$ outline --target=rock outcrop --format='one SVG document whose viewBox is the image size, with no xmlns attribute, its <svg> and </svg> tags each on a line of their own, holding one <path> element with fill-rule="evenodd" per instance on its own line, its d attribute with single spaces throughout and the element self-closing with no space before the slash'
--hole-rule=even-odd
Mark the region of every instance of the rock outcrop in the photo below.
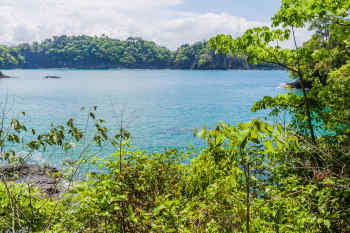
<svg viewBox="0 0 350 233">
<path fill-rule="evenodd" d="M 13 78 L 10 76 L 8 76 L 4 74 L 0 71 L 0 79 L 3 78 Z"/>
<path fill-rule="evenodd" d="M 63 77 L 57 76 L 46 76 L 43 78 L 48 79 L 60 79 Z"/>
<path fill-rule="evenodd" d="M 40 189 L 45 193 L 51 196 L 55 196 L 60 194 L 60 193 L 64 192 L 64 186 L 62 183 L 62 175 L 59 174 L 59 170 L 55 168 L 48 166 L 44 166 L 42 167 L 36 164 L 31 164 L 25 163 L 21 165 L 1 167 L 0 170 L 0 174 L 4 176 L 7 181 L 12 181 L 20 183 L 28 183 L 32 184 Z"/>
<path fill-rule="evenodd" d="M 301 80 L 296 80 L 296 81 L 288 83 L 287 82 L 285 86 L 290 88 L 297 89 L 301 89 L 302 87 L 300 81 Z M 305 85 L 304 83 L 306 89 L 311 89 L 312 87 L 311 83 L 306 82 Z"/>
</svg>

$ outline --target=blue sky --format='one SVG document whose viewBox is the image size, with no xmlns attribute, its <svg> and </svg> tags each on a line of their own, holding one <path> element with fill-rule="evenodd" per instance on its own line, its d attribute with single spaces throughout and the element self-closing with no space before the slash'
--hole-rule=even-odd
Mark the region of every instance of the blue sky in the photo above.
<svg viewBox="0 0 350 233">
<path fill-rule="evenodd" d="M 280 0 L 216 0 L 189 0 L 184 2 L 185 3 L 177 7 L 180 10 L 187 10 L 189 9 L 200 13 L 211 12 L 219 13 L 222 12 L 226 12 L 232 15 L 243 17 L 249 20 L 257 20 L 264 21 L 269 20 L 272 15 L 278 11 L 280 4 Z"/>
<path fill-rule="evenodd" d="M 130 36 L 135 36 L 154 41 L 164 46 L 174 49 L 182 44 L 205 40 L 220 33 L 229 34 L 239 37 L 247 28 L 269 25 L 271 16 L 277 11 L 280 5 L 280 0 L 147 0 L 0 0 L 0 44 L 16 44 L 26 42 L 39 41 L 59 34 L 74 35 L 85 34 L 98 36 L 104 34 L 114 38 L 125 39 Z M 303 33 L 299 38 L 304 38 Z"/>
</svg>

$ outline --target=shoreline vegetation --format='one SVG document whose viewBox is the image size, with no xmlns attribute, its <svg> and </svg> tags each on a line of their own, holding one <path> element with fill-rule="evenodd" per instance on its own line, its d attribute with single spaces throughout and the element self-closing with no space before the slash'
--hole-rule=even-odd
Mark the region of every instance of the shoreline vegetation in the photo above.
<svg viewBox="0 0 350 233">
<path fill-rule="evenodd" d="M 282 69 L 279 66 L 266 63 L 261 63 L 256 65 L 252 65 L 248 63 L 244 56 L 239 57 L 233 54 L 216 54 L 214 50 L 210 48 L 208 42 L 198 42 L 191 45 L 185 44 L 174 51 L 172 51 L 151 41 L 147 41 L 140 38 L 129 37 L 127 40 L 121 40 L 110 38 L 106 36 L 97 37 L 83 35 L 79 36 L 71 36 L 61 35 L 39 42 L 20 44 L 12 47 L 0 46 L 0 69 L 29 68 L 64 68 L 87 69 L 116 69 L 120 68 L 137 69 L 181 69 L 204 70 L 217 70 L 240 69 L 245 70 L 254 69 L 263 70 Z"/>
</svg>

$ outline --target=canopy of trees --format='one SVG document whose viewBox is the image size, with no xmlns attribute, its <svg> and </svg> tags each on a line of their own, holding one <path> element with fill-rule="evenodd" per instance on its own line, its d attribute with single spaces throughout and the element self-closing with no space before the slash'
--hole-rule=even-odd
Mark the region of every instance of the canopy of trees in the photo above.
<svg viewBox="0 0 350 233">
<path fill-rule="evenodd" d="M 291 78 L 299 78 L 302 89 L 302 97 L 297 93 L 286 93 L 273 98 L 267 97 L 255 104 L 253 110 L 272 108 L 275 115 L 284 110 L 288 111 L 294 115 L 294 126 L 308 134 L 314 144 L 318 135 L 323 135 L 327 132 L 337 133 L 342 139 L 349 138 L 350 119 L 349 114 L 349 96 L 348 87 L 350 83 L 349 77 L 350 57 L 350 25 L 349 16 L 350 0 L 283 0 L 280 11 L 272 17 L 272 27 L 265 27 L 249 29 L 240 38 L 233 38 L 229 35 L 219 35 L 209 41 L 211 46 L 216 48 L 218 52 L 226 54 L 234 53 L 247 56 L 248 62 L 255 64 L 263 62 L 280 65 L 290 72 Z M 311 39 L 303 45 L 298 45 L 295 32 L 296 28 L 308 28 L 315 32 Z M 280 47 L 281 41 L 291 40 L 294 44 L 293 50 Z M 314 88 L 307 90 L 307 84 L 311 84 Z"/>
<path fill-rule="evenodd" d="M 155 43 L 138 38 L 131 37 L 124 41 L 110 38 L 105 36 L 100 37 L 82 36 L 64 36 L 56 36 L 51 39 L 47 39 L 40 43 L 35 42 L 31 44 L 22 44 L 15 47 L 0 47 L 0 68 L 61 68 L 65 67 L 70 68 L 160 68 L 183 69 L 248 69 L 252 68 L 263 69 L 277 68 L 278 67 L 265 64 L 260 64 L 256 67 L 248 64 L 245 58 L 239 58 L 233 55 L 214 54 L 214 50 L 210 49 L 207 42 L 198 42 L 192 45 L 184 45 L 175 51 L 172 51 Z"/>
<path fill-rule="evenodd" d="M 9 48 L 5 46 L 1 46 L 0 44 L 0 67 L 4 67 L 11 68 L 15 67 L 24 62 L 24 59 L 22 55 L 20 54 L 18 49 L 14 48 Z"/>
</svg>

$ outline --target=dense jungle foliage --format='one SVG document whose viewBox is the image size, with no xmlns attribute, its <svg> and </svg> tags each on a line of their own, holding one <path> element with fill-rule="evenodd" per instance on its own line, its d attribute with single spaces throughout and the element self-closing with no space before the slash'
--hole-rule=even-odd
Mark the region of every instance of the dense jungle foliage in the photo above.
<svg viewBox="0 0 350 233">
<path fill-rule="evenodd" d="M 0 68 L 105 68 L 151 68 L 190 69 L 277 69 L 277 66 L 266 64 L 260 64 L 256 66 L 249 65 L 244 58 L 239 58 L 233 55 L 229 55 L 215 54 L 214 50 L 209 47 L 208 42 L 198 42 L 192 45 L 183 45 L 175 51 L 171 51 L 164 47 L 159 46 L 155 43 L 138 38 L 131 37 L 124 41 L 110 38 L 106 36 L 98 37 L 84 36 L 67 36 L 56 36 L 51 39 L 47 39 L 40 43 L 35 42 L 31 44 L 22 44 L 15 47 L 0 47 Z"/>
<path fill-rule="evenodd" d="M 280 65 L 289 70 L 292 78 L 299 78 L 302 88 L 301 93 L 290 92 L 273 97 L 266 97 L 254 104 L 252 111 L 271 109 L 271 115 L 276 116 L 286 111 L 293 117 L 290 125 L 272 124 L 259 120 L 231 125 L 220 123 L 213 129 L 195 129 L 194 134 L 207 142 L 207 147 L 200 151 L 183 152 L 169 149 L 163 152 L 149 154 L 143 151 L 137 151 L 130 146 L 131 136 L 121 123 L 120 130 L 115 135 L 104 126 L 105 122 L 97 117 L 94 108 L 89 115 L 95 128 L 92 142 L 102 147 L 109 143 L 117 148 L 112 156 L 83 154 L 55 176 L 64 176 L 66 191 L 58 197 L 49 196 L 29 184 L 21 185 L 11 182 L 5 174 L 1 174 L 0 195 L 0 232 L 97 232 L 167 232 L 301 232 L 316 233 L 336 232 L 345 233 L 350 232 L 350 124 L 350 37 L 349 0 L 282 0 L 281 9 L 272 17 L 272 27 L 252 28 L 239 38 L 233 38 L 229 35 L 219 35 L 210 41 L 211 46 L 222 53 L 244 55 L 253 63 L 267 62 Z M 2 118 L 0 141 L 2 159 L 14 165 L 22 162 L 34 152 L 53 145 L 69 152 L 76 143 L 86 142 L 84 131 L 75 126 L 75 121 L 71 119 L 63 126 L 55 126 L 45 134 L 37 135 L 35 131 L 23 126 L 19 120 Z M 290 39 L 295 40 L 295 29 L 309 27 L 314 30 L 314 36 L 302 46 L 295 43 L 295 49 L 282 48 L 274 43 Z M 73 177 L 87 164 L 95 164 L 100 170 L 91 171 L 78 180 Z M 14 142 L 22 145 L 29 154 L 21 156 L 11 149 Z M 305 88 L 305 82 L 312 83 L 312 89 Z"/>
</svg>

